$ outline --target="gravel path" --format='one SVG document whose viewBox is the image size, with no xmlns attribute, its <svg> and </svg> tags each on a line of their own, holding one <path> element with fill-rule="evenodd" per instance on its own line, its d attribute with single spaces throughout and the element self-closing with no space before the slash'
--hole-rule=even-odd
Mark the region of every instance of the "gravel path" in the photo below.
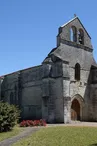
<svg viewBox="0 0 97 146">
<path fill-rule="evenodd" d="M 1 142 L 0 141 L 0 146 L 10 146 L 14 143 L 15 143 L 21 139 L 24 138 L 37 131 L 42 128 L 40 127 L 27 127 L 25 130 L 18 135 L 11 138 L 9 138 Z"/>
<path fill-rule="evenodd" d="M 69 124 L 50 124 L 46 125 L 49 127 L 58 126 L 69 126 L 82 127 L 97 127 L 97 122 L 83 122 L 77 121 L 73 121 Z"/>
</svg>

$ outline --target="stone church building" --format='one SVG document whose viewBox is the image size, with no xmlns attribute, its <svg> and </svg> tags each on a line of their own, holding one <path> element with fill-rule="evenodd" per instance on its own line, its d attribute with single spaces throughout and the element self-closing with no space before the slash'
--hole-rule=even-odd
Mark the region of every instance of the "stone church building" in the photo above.
<svg viewBox="0 0 97 146">
<path fill-rule="evenodd" d="M 91 38 L 87 31 L 81 22 L 78 17 L 74 17 L 74 18 L 59 28 L 57 38 L 57 43 L 56 48 L 52 49 L 51 51 L 44 60 L 41 65 L 22 70 L 6 75 L 0 78 L 0 88 L 1 100 L 7 101 L 11 104 L 14 104 L 19 106 L 21 110 L 21 115 L 22 119 L 44 119 L 48 122 L 52 123 L 55 122 L 60 122 L 69 123 L 73 120 L 90 121 L 97 121 L 97 65 L 93 57 L 93 48 L 91 42 Z"/>
</svg>

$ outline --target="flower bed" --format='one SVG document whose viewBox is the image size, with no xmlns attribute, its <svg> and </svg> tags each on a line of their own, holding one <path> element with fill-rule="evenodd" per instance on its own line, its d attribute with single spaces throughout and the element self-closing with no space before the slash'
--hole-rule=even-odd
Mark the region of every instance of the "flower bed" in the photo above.
<svg viewBox="0 0 97 146">
<path fill-rule="evenodd" d="M 33 120 L 35 121 L 31 120 L 24 120 L 20 123 L 20 127 L 27 127 L 40 126 L 46 126 L 46 122 L 45 121 L 41 119 L 42 120 Z"/>
</svg>

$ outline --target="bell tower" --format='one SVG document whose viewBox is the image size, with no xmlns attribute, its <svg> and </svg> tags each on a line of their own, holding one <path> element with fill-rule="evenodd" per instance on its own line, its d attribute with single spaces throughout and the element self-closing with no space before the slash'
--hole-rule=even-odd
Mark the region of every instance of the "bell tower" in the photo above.
<svg viewBox="0 0 97 146">
<path fill-rule="evenodd" d="M 57 46 L 60 46 L 61 43 L 65 41 L 67 41 L 71 42 L 75 44 L 79 44 L 80 46 L 80 44 L 87 47 L 92 49 L 91 40 L 91 38 L 89 34 L 86 30 L 85 28 L 78 17 L 76 15 L 74 18 L 60 27 L 59 26 L 59 30 L 57 38 Z"/>
</svg>

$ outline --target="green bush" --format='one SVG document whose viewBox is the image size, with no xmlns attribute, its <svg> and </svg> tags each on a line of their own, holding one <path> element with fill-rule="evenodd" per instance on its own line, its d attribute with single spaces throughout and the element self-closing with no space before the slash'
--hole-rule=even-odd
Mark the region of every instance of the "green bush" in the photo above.
<svg viewBox="0 0 97 146">
<path fill-rule="evenodd" d="M 8 104 L 9 103 L 0 102 L 0 132 L 8 131 L 12 129 L 17 123 L 19 119 L 20 112 L 16 106 Z"/>
</svg>

